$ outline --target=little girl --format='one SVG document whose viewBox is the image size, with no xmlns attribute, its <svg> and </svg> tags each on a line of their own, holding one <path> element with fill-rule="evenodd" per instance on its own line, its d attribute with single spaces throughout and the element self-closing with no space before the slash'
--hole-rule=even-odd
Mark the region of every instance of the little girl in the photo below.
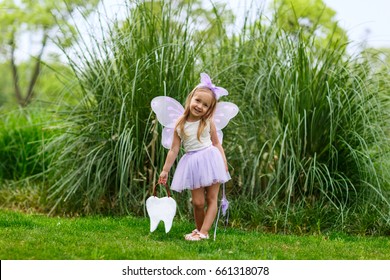
<svg viewBox="0 0 390 280">
<path fill-rule="evenodd" d="M 185 189 L 190 189 L 192 194 L 192 199 L 196 229 L 190 233 L 185 235 L 185 239 L 191 241 L 197 241 L 209 238 L 209 231 L 217 214 L 218 206 L 218 194 L 220 184 L 226 182 L 231 179 L 228 170 L 227 162 L 223 148 L 217 136 L 217 130 L 212 118 L 216 107 L 218 97 L 215 92 L 215 87 L 201 84 L 191 91 L 186 100 L 184 112 L 182 116 L 177 120 L 173 138 L 172 145 L 169 151 L 162 171 L 159 177 L 159 183 L 166 184 L 169 172 L 179 152 L 180 146 L 182 141 L 186 153 L 180 160 L 176 169 L 170 189 L 180 192 Z M 205 201 L 208 205 L 205 211 Z"/>
</svg>

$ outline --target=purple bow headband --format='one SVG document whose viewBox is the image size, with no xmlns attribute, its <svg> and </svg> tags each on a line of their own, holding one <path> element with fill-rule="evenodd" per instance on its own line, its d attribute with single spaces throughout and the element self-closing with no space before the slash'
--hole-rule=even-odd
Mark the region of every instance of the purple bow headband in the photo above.
<svg viewBox="0 0 390 280">
<path fill-rule="evenodd" d="M 203 86 L 209 88 L 214 94 L 217 100 L 222 96 L 228 95 L 228 91 L 225 89 L 221 87 L 218 87 L 213 84 L 212 83 L 210 78 L 207 73 L 202 73 L 200 74 L 201 78 L 200 81 L 202 82 L 197 86 Z"/>
</svg>

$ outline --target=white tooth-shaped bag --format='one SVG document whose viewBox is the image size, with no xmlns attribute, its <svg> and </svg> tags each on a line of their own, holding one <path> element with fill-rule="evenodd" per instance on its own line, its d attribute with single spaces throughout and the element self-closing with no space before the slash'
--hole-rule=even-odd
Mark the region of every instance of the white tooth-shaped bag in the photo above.
<svg viewBox="0 0 390 280">
<path fill-rule="evenodd" d="M 149 197 L 146 201 L 146 207 L 150 220 L 150 232 L 153 232 L 157 227 L 160 221 L 163 221 L 165 226 L 165 232 L 167 233 L 170 231 L 176 211 L 176 202 L 171 196 L 168 185 L 164 185 L 167 191 L 167 196 L 161 198 L 157 197 L 156 192 L 156 185 L 154 185 L 153 191 L 153 195 Z"/>
</svg>

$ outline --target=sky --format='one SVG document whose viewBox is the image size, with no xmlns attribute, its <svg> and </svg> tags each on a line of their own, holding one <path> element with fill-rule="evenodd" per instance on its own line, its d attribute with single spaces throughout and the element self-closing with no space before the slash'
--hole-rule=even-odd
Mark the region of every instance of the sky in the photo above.
<svg viewBox="0 0 390 280">
<path fill-rule="evenodd" d="M 323 0 L 327 5 L 336 11 L 336 17 L 339 22 L 341 27 L 346 30 L 351 39 L 358 42 L 367 39 L 368 45 L 375 47 L 381 47 L 383 46 L 390 47 L 390 0 Z"/>
</svg>

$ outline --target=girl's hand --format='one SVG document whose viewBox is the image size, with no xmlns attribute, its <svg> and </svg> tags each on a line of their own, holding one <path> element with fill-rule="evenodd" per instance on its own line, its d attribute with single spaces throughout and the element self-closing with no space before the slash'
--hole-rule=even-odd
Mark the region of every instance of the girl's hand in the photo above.
<svg viewBox="0 0 390 280">
<path fill-rule="evenodd" d="M 166 185 L 168 177 L 168 172 L 164 171 L 163 170 L 160 174 L 158 182 L 160 184 Z"/>
</svg>

